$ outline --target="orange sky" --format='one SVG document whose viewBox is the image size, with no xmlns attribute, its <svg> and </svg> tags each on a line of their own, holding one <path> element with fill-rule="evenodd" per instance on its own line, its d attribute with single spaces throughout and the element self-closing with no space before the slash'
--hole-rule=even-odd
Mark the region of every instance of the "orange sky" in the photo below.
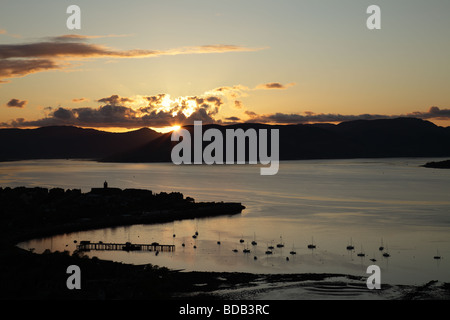
<svg viewBox="0 0 450 320">
<path fill-rule="evenodd" d="M 46 1 L 28 3 L 25 12 L 21 1 L 4 1 L 0 14 L 0 127 L 34 127 L 48 125 L 73 125 L 118 131 L 130 130 L 141 127 L 162 128 L 189 123 L 199 120 L 224 124 L 247 121 L 286 124 L 294 123 L 331 122 L 401 116 L 412 116 L 431 121 L 442 126 L 450 126 L 450 62 L 449 21 L 450 2 L 377 1 L 382 9 L 382 30 L 368 30 L 366 25 L 368 1 L 265 1 L 198 1 L 144 2 L 131 0 L 125 5 L 117 1 L 80 2 L 82 24 L 80 30 L 67 30 L 66 3 Z"/>
</svg>

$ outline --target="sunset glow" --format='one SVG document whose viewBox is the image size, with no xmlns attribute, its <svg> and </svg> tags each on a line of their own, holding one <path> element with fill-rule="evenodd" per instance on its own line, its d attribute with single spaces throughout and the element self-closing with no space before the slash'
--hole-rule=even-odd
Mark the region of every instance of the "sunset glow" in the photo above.
<svg viewBox="0 0 450 320">
<path fill-rule="evenodd" d="M 389 14 L 380 30 L 368 30 L 365 24 L 367 6 L 361 3 L 327 1 L 328 12 L 324 12 L 322 5 L 303 1 L 287 2 L 280 6 L 272 2 L 260 1 L 241 4 L 238 13 L 223 2 L 216 2 L 207 7 L 198 6 L 193 12 L 188 2 L 177 2 L 178 10 L 174 13 L 169 3 L 162 2 L 145 4 L 131 1 L 127 9 L 112 5 L 107 16 L 100 25 L 86 17 L 103 17 L 104 8 L 98 3 L 83 3 L 85 22 L 80 30 L 68 30 L 65 23 L 56 23 L 64 20 L 65 3 L 54 3 L 50 12 L 38 3 L 27 4 L 27 13 L 19 26 L 13 17 L 24 14 L 22 7 L 12 0 L 3 4 L 0 16 L 0 92 L 1 100 L 0 128 L 28 128 L 50 125 L 71 125 L 83 127 L 114 128 L 171 127 L 171 123 L 192 124 L 194 120 L 220 124 L 254 122 L 277 124 L 339 122 L 358 119 L 374 119 L 400 117 L 417 117 L 444 126 L 450 124 L 449 63 L 450 46 L 445 31 L 450 29 L 449 21 L 444 13 L 450 11 L 449 2 L 440 2 L 432 5 L 417 4 L 408 19 L 402 14 L 410 4 L 381 0 L 377 3 Z M 191 12 L 189 24 L 181 12 Z M 271 20 L 256 12 L 270 12 Z M 42 11 L 48 18 L 38 21 Z M 415 21 L 430 21 L 426 24 L 416 24 Z M 128 21 L 118 25 L 112 21 Z M 330 12 L 342 12 L 336 16 Z"/>
<path fill-rule="evenodd" d="M 307 315 L 310 305 L 301 313 L 300 300 L 450 300 L 450 290 L 450 0 L 425 1 L 421 0 L 233 0 L 109 1 L 0 0 L 0 281 L 3 300 L 140 300 L 143 309 L 168 318 L 219 318 L 228 315 L 281 319 Z"/>
</svg>

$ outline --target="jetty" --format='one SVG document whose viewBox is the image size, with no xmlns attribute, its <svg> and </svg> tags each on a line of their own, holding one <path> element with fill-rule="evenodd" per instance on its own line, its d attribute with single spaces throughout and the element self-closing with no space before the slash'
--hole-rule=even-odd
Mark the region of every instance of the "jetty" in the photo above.
<svg viewBox="0 0 450 320">
<path fill-rule="evenodd" d="M 79 245 L 77 245 L 77 250 L 82 251 L 89 251 L 93 250 L 102 251 L 147 251 L 154 252 L 152 251 L 163 252 L 175 252 L 175 245 L 166 245 L 160 244 L 155 242 L 150 244 L 134 244 L 130 242 L 122 243 L 105 243 L 101 242 L 93 243 L 89 241 L 81 241 Z"/>
</svg>

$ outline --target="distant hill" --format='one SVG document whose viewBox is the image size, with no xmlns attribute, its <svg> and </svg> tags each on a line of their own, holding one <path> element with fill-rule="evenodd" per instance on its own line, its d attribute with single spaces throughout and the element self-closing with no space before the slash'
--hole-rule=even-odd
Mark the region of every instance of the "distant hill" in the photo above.
<svg viewBox="0 0 450 320">
<path fill-rule="evenodd" d="M 86 129 L 70 126 L 51 126 L 35 129 L 0 129 L 0 161 L 34 159 L 61 159 L 65 158 L 76 159 L 99 159 L 131 149 L 137 148 L 160 136 L 161 134 L 153 130 L 146 128 L 124 133 L 115 133 L 107 132 L 91 129 Z"/>
<path fill-rule="evenodd" d="M 446 169 L 450 169 L 450 160 L 443 160 L 445 161 L 433 162 L 429 162 L 422 166 L 425 167 L 429 168 Z"/>
<path fill-rule="evenodd" d="M 250 128 L 259 129 L 268 129 L 275 128 L 280 130 L 280 160 L 318 159 L 351 158 L 410 157 L 437 157 L 450 156 L 450 127 L 445 128 L 437 126 L 430 122 L 414 118 L 397 118 L 395 119 L 369 120 L 361 120 L 344 122 L 337 125 L 331 124 L 268 125 L 262 124 L 241 124 L 228 126 L 210 125 L 203 125 L 203 131 L 213 127 L 220 130 L 224 133 L 226 129 L 242 128 L 244 131 Z M 109 162 L 164 162 L 171 161 L 171 149 L 177 142 L 171 142 L 171 133 L 167 133 L 153 140 L 145 145 L 104 158 L 100 161 Z M 193 126 L 183 127 L 191 132 L 193 138 Z M 208 144 L 204 142 L 203 147 Z"/>
<path fill-rule="evenodd" d="M 270 125 L 245 123 L 227 126 L 213 125 L 204 125 L 202 129 L 216 128 L 225 135 L 225 130 L 241 128 L 245 130 L 252 128 L 258 132 L 259 129 L 280 129 L 280 160 L 351 158 L 414 157 L 441 157 L 450 156 L 450 127 L 445 128 L 437 126 L 430 122 L 413 118 L 396 118 L 398 119 L 364 120 L 344 122 L 337 125 L 331 124 Z M 91 159 L 106 162 L 171 162 L 171 149 L 177 142 L 171 142 L 171 133 L 162 134 L 147 128 L 125 133 L 114 133 L 68 126 L 56 126 L 34 129 L 0 129 L 0 161 L 32 159 Z M 183 127 L 190 131 L 193 138 L 193 126 Z M 203 148 L 208 144 L 204 141 Z"/>
</svg>

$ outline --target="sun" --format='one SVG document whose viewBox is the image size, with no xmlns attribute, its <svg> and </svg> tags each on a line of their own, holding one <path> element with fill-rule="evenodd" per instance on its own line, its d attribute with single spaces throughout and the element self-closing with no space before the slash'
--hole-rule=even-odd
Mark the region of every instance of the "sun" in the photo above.
<svg viewBox="0 0 450 320">
<path fill-rule="evenodd" d="M 173 125 L 175 126 L 159 127 L 151 127 L 151 129 L 163 134 L 180 130 L 181 128 L 181 126 L 179 125 Z"/>
</svg>

